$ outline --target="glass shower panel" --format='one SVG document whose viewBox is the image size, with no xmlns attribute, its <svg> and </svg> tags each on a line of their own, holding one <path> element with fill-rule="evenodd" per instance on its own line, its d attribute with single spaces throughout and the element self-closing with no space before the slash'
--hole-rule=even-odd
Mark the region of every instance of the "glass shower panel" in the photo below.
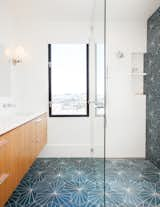
<svg viewBox="0 0 160 207">
<path fill-rule="evenodd" d="M 104 128 L 104 99 L 105 84 L 104 81 L 104 54 L 105 56 L 104 48 L 104 44 L 105 36 L 104 38 L 105 28 L 105 0 L 93 0 L 92 10 L 90 22 L 90 29 L 89 27 L 90 35 L 89 39 L 90 49 L 90 99 L 89 97 L 90 114 L 90 158 L 92 165 L 92 169 L 94 169 L 93 173 L 93 177 L 95 185 L 94 194 L 91 198 L 92 200 L 92 205 L 103 207 L 105 202 L 104 199 L 105 199 L 104 194 L 105 189 L 104 182 L 105 178 L 104 171 L 105 167 L 104 158 L 105 153 L 104 150 L 105 149 L 104 144 L 105 139 Z"/>
<path fill-rule="evenodd" d="M 105 187 L 104 182 L 105 178 L 104 157 L 104 142 L 105 138 L 104 127 L 105 116 L 104 103 L 105 90 L 104 69 L 104 53 L 105 13 L 105 0 L 89 0 L 83 4 L 82 0 L 78 0 L 76 11 L 78 11 L 78 5 L 80 5 L 84 8 L 78 16 L 78 21 L 75 13 L 75 20 L 74 31 L 71 38 L 66 34 L 65 40 L 56 42 L 52 42 L 48 45 L 49 55 L 49 80 L 50 84 L 49 103 L 49 112 L 51 117 L 56 120 L 61 121 L 70 127 L 70 131 L 71 139 L 66 136 L 66 139 L 71 140 L 75 147 L 71 153 L 71 158 L 62 160 L 62 162 L 68 163 L 68 172 L 72 174 L 69 176 L 66 184 L 73 193 L 72 201 L 73 205 L 78 207 L 89 206 L 104 207 L 104 193 Z M 75 134 L 75 138 L 71 137 Z M 67 134 L 68 132 L 64 126 Z"/>
<path fill-rule="evenodd" d="M 141 7 L 134 1 L 127 1 L 126 6 L 122 8 L 123 1 L 109 0 L 107 6 L 107 52 L 108 50 L 107 59 L 108 70 L 107 81 L 107 116 L 106 139 L 106 166 L 105 170 L 106 174 L 106 190 L 105 195 L 106 207 L 156 207 L 160 205 L 159 177 L 160 173 L 159 165 L 160 155 L 159 122 L 160 118 L 160 95 L 159 91 L 160 81 L 160 60 L 159 56 L 160 32 L 160 17 L 159 12 L 160 2 L 147 1 L 141 1 Z M 138 8 L 141 14 L 137 16 Z"/>
</svg>

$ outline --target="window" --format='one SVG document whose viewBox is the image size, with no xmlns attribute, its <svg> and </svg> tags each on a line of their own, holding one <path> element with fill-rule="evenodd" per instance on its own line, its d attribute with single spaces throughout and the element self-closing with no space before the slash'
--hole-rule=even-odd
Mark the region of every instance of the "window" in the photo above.
<svg viewBox="0 0 160 207">
<path fill-rule="evenodd" d="M 85 44 L 49 44 L 48 48 L 49 56 L 49 112 L 50 116 L 54 116 L 63 117 L 68 116 L 72 117 L 85 116 L 89 116 L 89 75 L 89 46 Z"/>
<path fill-rule="evenodd" d="M 99 116 L 105 115 L 104 114 L 104 44 L 102 44 L 98 43 L 100 44 L 96 44 L 96 99 L 95 97 L 96 101 L 96 115 Z"/>
</svg>

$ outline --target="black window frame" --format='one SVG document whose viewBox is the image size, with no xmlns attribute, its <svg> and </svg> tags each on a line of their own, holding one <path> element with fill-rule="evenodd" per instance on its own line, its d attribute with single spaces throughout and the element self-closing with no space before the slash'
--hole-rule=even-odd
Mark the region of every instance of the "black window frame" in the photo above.
<svg viewBox="0 0 160 207">
<path fill-rule="evenodd" d="M 54 43 L 52 44 L 48 44 L 48 72 L 49 88 L 49 117 L 89 117 L 89 45 L 87 42 L 86 47 L 86 88 L 87 86 L 86 91 L 87 95 L 86 106 L 86 114 L 78 114 L 76 115 L 72 114 L 74 115 L 68 114 L 70 115 L 64 115 L 52 114 L 52 46 Z"/>
</svg>

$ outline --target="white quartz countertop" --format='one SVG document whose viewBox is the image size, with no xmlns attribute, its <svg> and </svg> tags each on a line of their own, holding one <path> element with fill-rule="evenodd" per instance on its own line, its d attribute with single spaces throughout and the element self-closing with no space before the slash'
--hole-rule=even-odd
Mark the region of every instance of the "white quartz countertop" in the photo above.
<svg viewBox="0 0 160 207">
<path fill-rule="evenodd" d="M 4 115 L 6 114 L 0 114 L 0 135 L 4 134 L 9 131 L 22 125 L 25 123 L 34 119 L 37 117 L 38 117 L 43 114 L 47 112 L 37 112 L 35 113 L 16 113 L 10 114 Z"/>
</svg>

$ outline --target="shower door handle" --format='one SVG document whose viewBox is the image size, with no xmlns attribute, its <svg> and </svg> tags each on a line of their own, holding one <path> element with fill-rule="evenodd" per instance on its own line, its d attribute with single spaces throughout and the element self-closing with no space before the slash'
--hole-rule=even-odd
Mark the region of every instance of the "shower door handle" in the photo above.
<svg viewBox="0 0 160 207">
<path fill-rule="evenodd" d="M 96 108 L 103 109 L 105 107 L 103 106 L 99 106 L 97 101 L 88 101 L 89 106 L 90 104 L 94 104 L 95 109 Z"/>
</svg>

